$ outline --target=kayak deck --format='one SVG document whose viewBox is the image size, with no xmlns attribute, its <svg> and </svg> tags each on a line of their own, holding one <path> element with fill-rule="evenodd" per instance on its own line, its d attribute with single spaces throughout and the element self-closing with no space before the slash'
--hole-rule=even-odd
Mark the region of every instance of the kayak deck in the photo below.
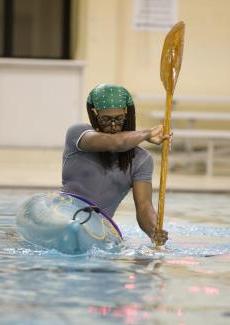
<svg viewBox="0 0 230 325">
<path fill-rule="evenodd" d="M 50 193 L 46 194 L 43 193 L 34 195 L 25 202 L 18 210 L 16 218 L 18 232 L 28 241 L 46 248 L 52 249 L 56 249 L 64 253 L 71 254 L 75 254 L 84 253 L 95 245 L 105 250 L 109 245 L 111 248 L 111 243 L 116 245 L 122 242 L 122 237 L 117 225 L 102 213 L 98 208 L 96 209 L 84 200 L 72 195 L 64 193 Z"/>
</svg>

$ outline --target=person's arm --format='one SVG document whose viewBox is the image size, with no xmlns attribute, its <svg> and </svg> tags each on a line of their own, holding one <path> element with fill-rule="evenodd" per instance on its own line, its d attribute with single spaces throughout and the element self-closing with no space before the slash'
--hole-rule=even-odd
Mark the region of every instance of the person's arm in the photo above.
<svg viewBox="0 0 230 325">
<path fill-rule="evenodd" d="M 134 181 L 133 186 L 133 195 L 136 208 L 136 215 L 138 223 L 141 229 L 148 235 L 150 239 L 154 242 L 158 241 L 162 246 L 167 241 L 168 237 L 168 233 L 163 230 L 157 230 L 156 224 L 157 222 L 157 214 L 153 206 L 152 201 L 152 186 L 150 182 L 142 181 Z"/>
<path fill-rule="evenodd" d="M 165 139 L 170 136 L 163 136 L 163 131 L 162 124 L 151 129 L 147 129 L 138 131 L 126 131 L 113 134 L 93 131 L 85 133 L 82 137 L 78 143 L 78 147 L 84 151 L 99 152 L 109 151 L 114 152 L 124 152 L 129 150 L 135 147 L 145 140 L 149 141 L 152 143 L 159 144 Z"/>
</svg>

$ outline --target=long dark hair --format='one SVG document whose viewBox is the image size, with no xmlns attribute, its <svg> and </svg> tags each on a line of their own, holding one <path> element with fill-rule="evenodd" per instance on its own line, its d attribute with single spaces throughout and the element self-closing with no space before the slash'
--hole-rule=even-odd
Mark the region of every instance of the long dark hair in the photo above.
<svg viewBox="0 0 230 325">
<path fill-rule="evenodd" d="M 133 159 L 135 155 L 135 151 L 136 150 L 132 149 L 125 152 L 119 152 L 118 155 L 118 162 L 119 168 L 124 172 L 128 171 L 127 170 L 129 166 L 131 171 L 132 162 L 132 158 Z M 131 105 L 127 107 L 127 112 L 125 121 L 123 127 L 122 131 L 135 131 L 136 129 L 136 125 L 135 106 Z M 92 126 L 95 130 L 99 129 L 98 121 L 96 116 L 92 109 L 95 107 L 91 104 L 87 102 L 87 109 L 90 122 Z M 113 162 L 112 159 L 112 154 L 109 152 L 100 152 L 99 154 L 101 162 L 106 169 L 111 167 Z"/>
</svg>

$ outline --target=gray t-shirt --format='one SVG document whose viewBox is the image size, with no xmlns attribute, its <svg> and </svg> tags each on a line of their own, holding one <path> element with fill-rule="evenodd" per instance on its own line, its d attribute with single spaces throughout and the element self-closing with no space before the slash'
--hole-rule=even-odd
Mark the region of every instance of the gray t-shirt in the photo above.
<svg viewBox="0 0 230 325">
<path fill-rule="evenodd" d="M 139 147 L 135 147 L 135 156 L 132 161 L 132 168 L 127 170 L 126 173 L 120 170 L 116 158 L 115 162 L 110 169 L 105 169 L 101 164 L 98 153 L 82 151 L 78 148 L 78 143 L 84 133 L 94 129 L 89 124 L 81 124 L 79 125 L 74 125 L 68 129 L 66 137 L 65 147 L 63 155 L 62 183 L 64 192 L 70 192 L 81 196 L 94 203 L 108 215 L 112 217 L 119 204 L 129 191 L 134 181 L 143 181 L 152 182 L 153 160 L 149 152 L 144 149 Z"/>
</svg>

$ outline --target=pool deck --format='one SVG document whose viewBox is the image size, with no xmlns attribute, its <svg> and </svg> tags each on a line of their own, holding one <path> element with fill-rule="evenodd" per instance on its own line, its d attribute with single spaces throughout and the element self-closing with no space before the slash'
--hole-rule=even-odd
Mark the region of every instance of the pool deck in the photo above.
<svg viewBox="0 0 230 325">
<path fill-rule="evenodd" d="M 33 149 L 11 148 L 0 148 L 0 188 L 7 188 L 11 189 L 18 188 L 59 189 L 61 185 L 61 163 L 62 151 L 59 149 Z M 230 193 L 230 176 L 211 176 L 182 173 L 184 174 L 169 173 L 167 181 L 167 190 L 171 191 L 192 192 L 215 192 Z M 154 190 L 157 190 L 159 186 L 159 164 L 156 162 L 156 170 L 154 174 L 153 185 Z"/>
</svg>

